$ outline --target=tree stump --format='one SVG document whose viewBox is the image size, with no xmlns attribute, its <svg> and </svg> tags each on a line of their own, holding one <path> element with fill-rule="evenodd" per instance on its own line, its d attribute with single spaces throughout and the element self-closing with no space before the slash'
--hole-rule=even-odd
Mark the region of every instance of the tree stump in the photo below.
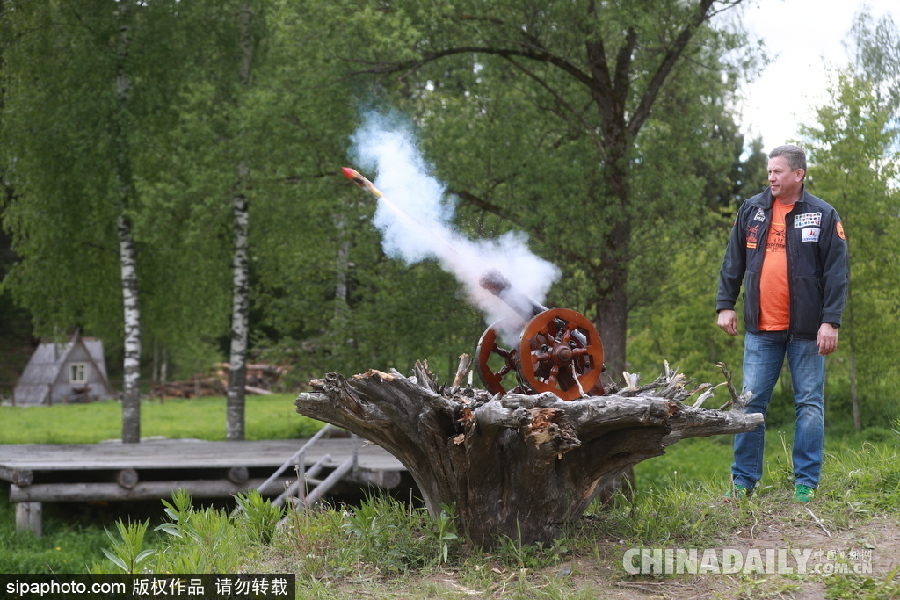
<svg viewBox="0 0 900 600">
<path fill-rule="evenodd" d="M 563 402 L 554 394 L 493 396 L 484 390 L 439 386 L 421 362 L 412 377 L 371 370 L 348 379 L 334 372 L 311 382 L 313 392 L 300 394 L 295 403 L 300 414 L 334 424 L 378 444 L 395 456 L 412 473 L 430 513 L 437 517 L 443 504 L 455 505 L 459 529 L 470 542 L 488 549 L 505 537 L 530 545 L 551 542 L 560 535 L 563 524 L 579 519 L 599 487 L 618 478 L 629 467 L 660 454 L 682 438 L 736 433 L 751 430 L 764 420 L 761 415 L 697 408 L 681 402 L 695 392 L 684 391 L 684 375 L 669 373 L 649 386 L 626 388 L 614 394 Z"/>
</svg>

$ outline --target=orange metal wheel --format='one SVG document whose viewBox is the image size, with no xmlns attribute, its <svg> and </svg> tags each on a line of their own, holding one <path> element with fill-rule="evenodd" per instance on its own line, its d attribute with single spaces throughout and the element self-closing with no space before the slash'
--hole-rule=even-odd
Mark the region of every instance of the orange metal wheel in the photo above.
<svg viewBox="0 0 900 600">
<path fill-rule="evenodd" d="M 602 343 L 595 327 L 585 316 L 571 309 L 554 308 L 541 313 L 528 322 L 520 337 L 515 359 L 517 372 L 525 383 L 537 393 L 550 392 L 565 400 L 574 400 L 595 392 L 603 393 L 600 381 L 604 359 Z"/>
</svg>

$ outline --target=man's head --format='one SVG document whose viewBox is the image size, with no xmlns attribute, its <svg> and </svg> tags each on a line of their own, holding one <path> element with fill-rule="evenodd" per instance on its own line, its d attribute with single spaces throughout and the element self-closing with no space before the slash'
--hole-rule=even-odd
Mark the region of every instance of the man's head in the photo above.
<svg viewBox="0 0 900 600">
<path fill-rule="evenodd" d="M 792 203 L 798 199 L 802 188 L 807 166 L 805 152 L 800 148 L 793 145 L 782 145 L 769 152 L 767 169 L 769 185 L 774 197 L 785 203 Z"/>
</svg>

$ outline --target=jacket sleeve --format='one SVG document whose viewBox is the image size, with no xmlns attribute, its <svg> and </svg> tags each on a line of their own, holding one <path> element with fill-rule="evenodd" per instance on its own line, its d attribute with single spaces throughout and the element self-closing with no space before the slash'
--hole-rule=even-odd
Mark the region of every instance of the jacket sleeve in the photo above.
<svg viewBox="0 0 900 600">
<path fill-rule="evenodd" d="M 731 230 L 728 243 L 720 271 L 719 284 L 716 301 L 716 312 L 726 309 L 734 310 L 742 283 L 746 266 L 746 257 L 744 229 L 742 222 L 742 210 L 739 210 L 734 225 Z"/>
<path fill-rule="evenodd" d="M 831 221 L 822 231 L 824 243 L 819 245 L 820 251 L 820 258 L 823 270 L 822 282 L 823 286 L 823 299 L 822 322 L 841 324 L 842 313 L 845 307 L 849 282 L 848 250 L 842 224 L 837 212 L 832 210 L 829 216 Z"/>
</svg>

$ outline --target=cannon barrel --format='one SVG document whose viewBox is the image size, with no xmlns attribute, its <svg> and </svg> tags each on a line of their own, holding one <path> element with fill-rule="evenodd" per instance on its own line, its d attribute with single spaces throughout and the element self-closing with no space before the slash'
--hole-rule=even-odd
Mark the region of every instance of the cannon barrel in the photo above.
<svg viewBox="0 0 900 600">
<path fill-rule="evenodd" d="M 496 296 L 513 309 L 524 321 L 528 322 L 534 317 L 550 309 L 536 302 L 512 286 L 502 273 L 495 269 L 491 269 L 484 273 L 479 281 L 481 286 Z M 576 330 L 572 333 L 583 345 L 588 342 L 582 333 Z"/>
<path fill-rule="evenodd" d="M 516 312 L 523 320 L 528 321 L 539 314 L 548 310 L 548 308 L 536 302 L 517 289 L 506 279 L 504 275 L 495 269 L 491 269 L 484 273 L 479 281 L 480 286 L 496 296 Z"/>
</svg>

